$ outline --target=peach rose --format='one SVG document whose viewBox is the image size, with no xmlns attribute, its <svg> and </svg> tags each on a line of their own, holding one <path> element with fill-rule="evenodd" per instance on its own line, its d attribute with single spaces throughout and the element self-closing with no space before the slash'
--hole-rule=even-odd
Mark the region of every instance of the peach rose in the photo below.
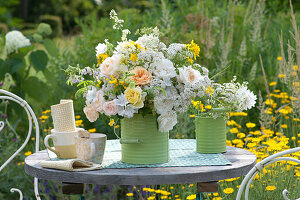
<svg viewBox="0 0 300 200">
<path fill-rule="evenodd" d="M 135 74 L 132 78 L 135 82 L 136 85 L 146 85 L 150 83 L 151 83 L 152 79 L 152 77 L 151 73 L 149 73 L 145 68 L 139 67 L 137 67 L 132 70 L 131 69 L 131 73 L 134 73 Z"/>
<path fill-rule="evenodd" d="M 103 111 L 104 111 L 106 115 L 110 116 L 112 115 L 116 115 L 117 113 L 117 107 L 116 102 L 114 99 L 113 101 L 105 102 L 103 105 Z"/>
<path fill-rule="evenodd" d="M 99 114 L 91 104 L 87 105 L 86 108 L 85 106 L 83 110 L 86 116 L 90 122 L 94 122 L 99 118 Z"/>
</svg>

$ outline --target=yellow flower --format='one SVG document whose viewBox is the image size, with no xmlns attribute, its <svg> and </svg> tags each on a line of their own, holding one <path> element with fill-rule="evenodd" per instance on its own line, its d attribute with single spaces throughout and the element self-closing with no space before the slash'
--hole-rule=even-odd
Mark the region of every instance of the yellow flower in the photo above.
<svg viewBox="0 0 300 200">
<path fill-rule="evenodd" d="M 296 137 L 292 137 L 291 140 L 294 141 L 296 140 Z"/>
<path fill-rule="evenodd" d="M 50 110 L 46 110 L 41 113 L 46 114 L 52 111 Z"/>
<path fill-rule="evenodd" d="M 115 128 L 116 129 L 120 127 L 119 125 L 116 125 Z"/>
<path fill-rule="evenodd" d="M 80 119 L 82 117 L 80 115 L 76 115 L 75 118 L 76 119 Z"/>
<path fill-rule="evenodd" d="M 293 65 L 292 68 L 294 71 L 298 71 L 299 69 L 298 65 Z"/>
<path fill-rule="evenodd" d="M 281 78 L 285 77 L 287 75 L 283 74 L 279 74 L 278 77 Z"/>
<path fill-rule="evenodd" d="M 130 58 L 129 58 L 132 62 L 136 62 L 136 61 L 138 58 L 137 53 L 135 54 L 130 54 Z"/>
<path fill-rule="evenodd" d="M 249 128 L 253 128 L 257 125 L 254 123 L 248 122 L 250 123 L 246 123 L 246 127 Z"/>
<path fill-rule="evenodd" d="M 96 128 L 91 129 L 87 130 L 91 133 L 95 133 L 96 132 Z"/>
<path fill-rule="evenodd" d="M 131 197 L 133 196 L 133 193 L 127 193 L 126 196 Z"/>
<path fill-rule="evenodd" d="M 193 41 L 192 39 L 191 44 L 188 44 L 184 45 L 188 48 L 187 49 L 193 52 L 194 57 L 195 61 L 197 56 L 198 57 L 200 52 L 200 48 L 195 42 L 194 44 L 194 39 Z"/>
<path fill-rule="evenodd" d="M 283 124 L 282 123 L 281 128 L 286 129 L 287 129 L 287 124 Z"/>
<path fill-rule="evenodd" d="M 207 94 L 209 94 L 211 97 L 214 92 L 213 88 L 209 86 L 210 87 L 206 88 L 206 90 L 205 90 Z"/>
<path fill-rule="evenodd" d="M 244 138 L 246 135 L 243 133 L 238 133 L 237 136 L 239 138 Z"/>
<path fill-rule="evenodd" d="M 142 93 L 142 89 L 139 87 L 132 88 L 128 87 L 125 91 L 125 96 L 128 102 L 130 103 L 137 108 L 141 108 L 145 106 L 144 105 Z"/>
<path fill-rule="evenodd" d="M 268 191 L 272 191 L 276 189 L 276 186 L 267 186 L 265 190 Z"/>
<path fill-rule="evenodd" d="M 279 55 L 277 58 L 278 61 L 281 61 L 282 59 L 281 55 L 280 57 Z"/>
<path fill-rule="evenodd" d="M 231 131 L 229 132 L 234 133 L 238 133 L 239 132 L 237 128 L 233 128 L 229 130 Z"/>
<path fill-rule="evenodd" d="M 110 121 L 108 125 L 111 126 L 113 126 L 115 124 L 114 119 L 110 119 Z"/>
<path fill-rule="evenodd" d="M 194 194 L 187 196 L 186 200 L 187 199 L 188 200 L 192 200 L 196 199 L 196 194 Z"/>
<path fill-rule="evenodd" d="M 205 108 L 206 109 L 210 110 L 212 107 L 211 105 L 206 105 Z"/>
<path fill-rule="evenodd" d="M 30 151 L 28 151 L 23 154 L 26 156 L 28 156 L 32 154 L 32 152 Z"/>
<path fill-rule="evenodd" d="M 169 188 L 172 190 L 175 188 L 172 186 Z"/>
<path fill-rule="evenodd" d="M 196 116 L 194 115 L 190 115 L 191 118 L 194 118 Z"/>
<path fill-rule="evenodd" d="M 277 82 L 271 82 L 270 81 L 269 86 L 273 86 L 277 84 Z"/>
<path fill-rule="evenodd" d="M 227 188 L 222 191 L 226 194 L 230 194 L 234 192 L 234 189 L 232 188 Z"/>
<path fill-rule="evenodd" d="M 186 57 L 188 62 L 191 62 L 189 63 L 193 64 L 194 60 L 189 57 Z"/>
<path fill-rule="evenodd" d="M 213 198 L 213 200 L 222 200 L 222 198 L 220 197 L 217 197 Z"/>
<path fill-rule="evenodd" d="M 97 65 L 98 67 L 101 63 L 102 65 L 102 63 L 105 59 L 109 57 L 110 56 L 106 53 L 102 54 L 99 54 L 97 57 Z"/>
</svg>

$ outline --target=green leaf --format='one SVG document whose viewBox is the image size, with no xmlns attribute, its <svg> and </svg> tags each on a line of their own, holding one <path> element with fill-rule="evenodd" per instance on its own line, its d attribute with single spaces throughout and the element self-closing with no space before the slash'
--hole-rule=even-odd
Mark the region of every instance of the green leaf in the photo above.
<svg viewBox="0 0 300 200">
<path fill-rule="evenodd" d="M 7 65 L 9 69 L 10 74 L 13 74 L 18 71 L 23 67 L 25 66 L 25 65 L 22 59 L 18 58 L 13 58 L 15 59 L 8 59 L 5 63 L 5 65 Z"/>
<path fill-rule="evenodd" d="M 39 71 L 44 71 L 46 68 L 48 61 L 48 57 L 46 53 L 45 52 L 41 50 L 36 50 L 38 51 L 33 51 L 30 55 L 30 60 L 35 69 Z"/>
<path fill-rule="evenodd" d="M 48 53 L 53 57 L 58 57 L 59 55 L 59 51 L 54 41 L 50 39 L 45 39 L 44 41 L 44 45 Z"/>
<path fill-rule="evenodd" d="M 28 79 L 24 80 L 24 82 L 23 87 L 27 95 L 31 98 L 36 100 L 41 103 L 47 103 L 48 97 L 48 92 L 46 92 L 48 87 L 47 86 L 47 85 L 36 77 L 29 77 Z"/>
<path fill-rule="evenodd" d="M 9 72 L 9 66 L 4 60 L 0 59 L 0 80 L 4 79 L 4 77 L 7 72 Z"/>
</svg>

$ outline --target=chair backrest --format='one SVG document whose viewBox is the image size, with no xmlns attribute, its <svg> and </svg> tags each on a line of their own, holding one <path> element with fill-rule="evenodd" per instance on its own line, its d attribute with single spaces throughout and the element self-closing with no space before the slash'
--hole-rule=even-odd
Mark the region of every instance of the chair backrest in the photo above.
<svg viewBox="0 0 300 200">
<path fill-rule="evenodd" d="M 292 161 L 297 163 L 300 164 L 300 160 L 290 157 L 282 157 L 282 156 L 297 152 L 299 152 L 300 151 L 300 147 L 296 147 L 298 148 L 294 148 L 277 153 L 266 158 L 260 162 L 258 163 L 251 169 L 243 180 L 240 186 L 239 190 L 237 194 L 236 200 L 240 200 L 242 196 L 243 191 L 245 191 L 245 200 L 248 200 L 249 190 L 250 187 L 252 182 L 257 174 L 260 172 L 267 166 L 280 161 Z M 289 200 L 287 196 L 289 192 L 285 189 L 282 193 L 283 196 L 285 200 Z M 295 200 L 300 200 L 300 198 L 299 198 Z"/>
<path fill-rule="evenodd" d="M 0 99 L 12 101 L 17 103 L 24 108 L 27 114 L 29 126 L 28 125 L 29 128 L 27 136 L 24 142 L 20 148 L 3 164 L 0 167 L 0 172 L 8 165 L 19 152 L 23 150 L 23 149 L 27 144 L 31 136 L 31 133 L 33 128 L 33 124 L 34 122 L 36 137 L 36 141 L 35 152 L 39 151 L 39 126 L 38 121 L 35 114 L 32 109 L 25 100 L 24 100 L 18 96 L 12 93 L 2 89 L 0 89 Z M 34 186 L 35 196 L 37 200 L 41 200 L 38 192 L 38 179 L 34 177 Z M 21 191 L 19 189 L 13 188 L 12 187 L 11 192 L 15 192 L 15 191 L 19 192 L 20 196 L 20 199 L 23 199 L 23 195 Z M 5 125 L 5 123 L 1 121 L 0 124 L 0 132 L 2 131 Z"/>
</svg>

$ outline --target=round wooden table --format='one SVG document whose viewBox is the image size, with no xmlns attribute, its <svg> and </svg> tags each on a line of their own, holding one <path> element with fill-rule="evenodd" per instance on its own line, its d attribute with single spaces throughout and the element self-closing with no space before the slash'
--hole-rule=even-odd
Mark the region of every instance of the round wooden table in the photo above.
<svg viewBox="0 0 300 200">
<path fill-rule="evenodd" d="M 111 169 L 104 169 L 92 171 L 80 172 L 70 172 L 58 170 L 43 168 L 40 166 L 40 162 L 44 160 L 49 160 L 48 154 L 46 150 L 40 151 L 29 156 L 25 160 L 25 170 L 28 175 L 38 178 L 63 182 L 99 184 L 108 185 L 114 184 L 119 185 L 150 185 L 173 184 L 200 183 L 207 182 L 216 182 L 220 180 L 231 178 L 240 177 L 248 173 L 248 172 L 256 163 L 256 156 L 250 152 L 239 148 L 231 147 L 227 147 L 227 151 L 225 155 L 232 165 L 220 166 L 204 166 L 182 167 L 170 167 L 148 168 Z"/>
</svg>

